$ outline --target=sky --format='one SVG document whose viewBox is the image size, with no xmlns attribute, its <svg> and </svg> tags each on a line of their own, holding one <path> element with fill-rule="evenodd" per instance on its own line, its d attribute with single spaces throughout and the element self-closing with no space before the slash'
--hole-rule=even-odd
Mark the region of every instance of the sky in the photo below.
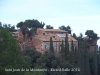
<svg viewBox="0 0 100 75">
<path fill-rule="evenodd" d="M 92 30 L 100 36 L 100 31 L 99 33 L 100 29 L 99 27 L 100 23 L 100 0 L 0 0 L 0 21 L 3 23 L 14 25 L 18 25 L 16 24 L 22 21 L 24 21 L 28 19 L 36 19 L 43 22 L 47 25 L 51 25 L 52 26 L 56 29 L 57 29 L 62 25 L 68 26 L 69 25 L 71 27 L 72 31 L 72 33 L 76 33 L 76 34 L 78 37 L 81 32 L 85 37 L 85 34 L 86 30 Z M 100 41 L 99 39 L 98 44 L 100 47 Z"/>
</svg>

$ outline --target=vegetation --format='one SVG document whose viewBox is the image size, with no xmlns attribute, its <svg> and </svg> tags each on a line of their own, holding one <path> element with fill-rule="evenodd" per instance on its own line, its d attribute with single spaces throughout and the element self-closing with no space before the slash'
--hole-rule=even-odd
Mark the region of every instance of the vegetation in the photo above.
<svg viewBox="0 0 100 75">
<path fill-rule="evenodd" d="M 2 24 L 0 21 L 0 27 L 2 27 L 9 30 L 11 32 L 16 32 L 18 30 L 15 29 L 15 25 L 11 26 L 11 24 Z"/>
<path fill-rule="evenodd" d="M 70 26 L 65 27 L 64 25 L 60 26 L 59 29 L 63 30 L 68 31 L 68 34 L 71 34 L 71 30 L 72 31 Z"/>
<path fill-rule="evenodd" d="M 53 26 L 49 25 L 46 25 L 46 29 L 53 29 Z"/>
<path fill-rule="evenodd" d="M 54 53 L 54 49 L 53 45 L 52 36 L 50 39 L 50 49 L 49 49 L 51 53 Z"/>
<path fill-rule="evenodd" d="M 91 30 L 86 31 L 86 33 L 85 33 L 89 38 L 88 40 L 84 40 L 82 35 L 81 33 L 79 37 L 78 38 L 74 32 L 73 37 L 77 39 L 78 41 L 78 47 L 76 47 L 75 48 L 73 40 L 71 43 L 71 50 L 69 50 L 68 36 L 66 33 L 66 37 L 64 42 L 63 39 L 60 47 L 59 56 L 56 56 L 54 52 L 55 52 L 54 50 L 52 38 L 50 38 L 50 52 L 46 52 L 43 54 L 37 52 L 35 48 L 26 48 L 25 50 L 21 51 L 17 42 L 13 36 L 12 36 L 10 32 L 14 32 L 14 30 L 17 30 L 9 25 L 2 25 L 1 21 L 0 24 L 0 75 L 100 75 L 100 48 L 99 46 L 99 50 L 97 53 L 97 48 L 93 49 L 95 50 L 90 52 L 88 49 L 88 45 L 89 45 L 91 40 L 89 39 L 92 39 L 92 41 L 99 39 L 99 38 L 95 32 Z M 45 24 L 36 20 L 32 19 L 34 20 L 25 20 L 25 22 L 19 22 L 17 25 L 17 27 L 19 27 L 23 33 L 24 37 L 26 34 L 30 36 L 34 35 L 35 32 L 37 28 L 43 28 L 43 27 Z M 60 29 L 68 31 L 69 34 L 71 34 L 71 30 L 70 26 L 64 27 L 66 26 L 61 26 Z M 36 69 L 46 69 L 43 71 L 32 71 Z M 12 72 L 13 67 L 15 69 L 20 69 L 20 71 L 18 71 Z M 7 69 L 10 69 L 8 72 Z M 9 30 L 11 29 L 15 29 L 13 30 Z M 49 29 L 48 27 L 47 29 Z M 23 68 L 23 72 L 22 70 Z M 67 71 L 64 71 L 65 70 Z"/>
<path fill-rule="evenodd" d="M 96 33 L 92 30 L 88 30 L 85 32 L 85 36 L 86 34 L 89 38 L 88 43 L 91 44 L 92 44 L 100 38 L 100 37 L 98 37 Z"/>
<path fill-rule="evenodd" d="M 34 36 L 35 31 L 36 33 L 37 28 L 43 28 L 45 24 L 44 22 L 39 22 L 38 20 L 32 19 L 34 20 L 26 20 L 23 22 L 19 22 L 17 25 L 18 28 L 20 28 L 25 38 L 25 34 L 26 34 L 31 37 L 33 34 Z"/>
<path fill-rule="evenodd" d="M 0 28 L 0 75 L 22 75 L 25 73 L 20 71 L 16 72 L 17 71 L 13 72 L 10 72 L 15 70 L 13 70 L 13 68 L 16 69 L 20 69 L 28 67 L 29 69 L 28 63 L 25 61 L 24 61 L 22 57 L 24 56 L 21 55 L 21 51 L 20 51 L 17 43 L 14 37 L 13 38 L 11 34 L 7 29 L 3 28 Z M 8 70 L 6 69 L 10 69 L 12 70 L 10 71 L 6 71 Z"/>
</svg>

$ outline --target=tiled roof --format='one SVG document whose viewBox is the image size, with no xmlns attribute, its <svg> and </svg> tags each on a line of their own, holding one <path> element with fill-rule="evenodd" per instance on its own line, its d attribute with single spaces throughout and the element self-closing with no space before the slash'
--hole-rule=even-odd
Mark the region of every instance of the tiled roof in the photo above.
<svg viewBox="0 0 100 75">
<path fill-rule="evenodd" d="M 50 41 L 50 37 L 52 37 L 52 40 L 55 41 L 62 41 L 63 40 L 64 42 L 65 38 L 62 38 L 60 37 L 56 34 L 50 34 L 48 35 L 34 35 L 34 38 L 38 39 L 42 41 Z M 71 35 L 68 35 L 68 41 L 73 41 L 71 40 L 76 41 L 78 40 L 74 39 Z"/>
<path fill-rule="evenodd" d="M 63 30 L 57 29 L 40 29 L 40 28 L 38 29 L 43 31 L 50 32 L 68 32 Z"/>
</svg>

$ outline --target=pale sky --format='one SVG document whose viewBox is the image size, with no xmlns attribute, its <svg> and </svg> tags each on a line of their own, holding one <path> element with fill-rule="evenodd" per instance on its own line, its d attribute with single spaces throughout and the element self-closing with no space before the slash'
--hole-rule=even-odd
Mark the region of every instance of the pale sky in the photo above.
<svg viewBox="0 0 100 75">
<path fill-rule="evenodd" d="M 69 26 L 67 25 L 71 26 L 72 30 L 72 33 L 76 33 L 78 36 L 81 32 L 84 36 L 86 30 L 94 30 L 98 35 L 99 37 L 100 35 L 100 31 L 99 33 L 100 29 L 99 27 L 100 23 L 100 0 L 0 0 L 0 21 L 3 23 L 12 24 L 10 25 L 15 25 L 21 21 L 24 21 L 28 19 L 36 19 L 40 21 L 45 22 L 46 25 L 50 25 L 54 27 L 56 29 L 60 26 L 62 25 Z M 100 47 L 100 41 L 99 39 L 98 44 Z"/>
</svg>

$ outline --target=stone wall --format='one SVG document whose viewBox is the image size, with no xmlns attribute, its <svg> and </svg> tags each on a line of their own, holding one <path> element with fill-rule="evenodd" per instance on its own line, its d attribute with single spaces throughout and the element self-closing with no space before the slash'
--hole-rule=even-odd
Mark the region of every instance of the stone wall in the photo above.
<svg viewBox="0 0 100 75">
<path fill-rule="evenodd" d="M 61 42 L 53 42 L 54 52 L 56 52 L 54 53 L 59 52 L 60 48 Z M 50 47 L 50 42 L 43 42 L 42 45 L 42 49 L 45 51 L 49 51 Z"/>
<path fill-rule="evenodd" d="M 77 49 L 78 47 L 78 42 L 73 42 L 74 50 L 76 46 Z M 71 52 L 71 46 L 72 42 L 69 42 L 69 49 Z"/>
<path fill-rule="evenodd" d="M 61 43 L 63 42 L 58 42 L 60 41 L 56 42 L 53 42 L 54 51 L 55 53 L 59 53 L 61 48 Z M 45 53 L 45 51 L 49 51 L 50 47 L 50 42 L 43 42 L 42 45 L 42 49 Z M 75 48 L 76 47 L 77 49 L 78 45 L 78 42 L 73 42 L 74 47 Z M 71 52 L 71 44 L 72 42 L 69 42 L 69 49 Z"/>
<path fill-rule="evenodd" d="M 32 44 L 36 49 L 38 51 L 42 53 L 43 53 L 42 46 L 42 41 L 38 39 L 33 37 L 32 40 L 33 44 Z"/>
<path fill-rule="evenodd" d="M 43 33 L 45 33 L 43 30 L 39 29 L 37 29 L 37 33 L 36 31 L 37 35 L 43 35 Z"/>
<path fill-rule="evenodd" d="M 18 31 L 18 38 L 23 39 L 23 35 L 20 29 Z"/>
</svg>

